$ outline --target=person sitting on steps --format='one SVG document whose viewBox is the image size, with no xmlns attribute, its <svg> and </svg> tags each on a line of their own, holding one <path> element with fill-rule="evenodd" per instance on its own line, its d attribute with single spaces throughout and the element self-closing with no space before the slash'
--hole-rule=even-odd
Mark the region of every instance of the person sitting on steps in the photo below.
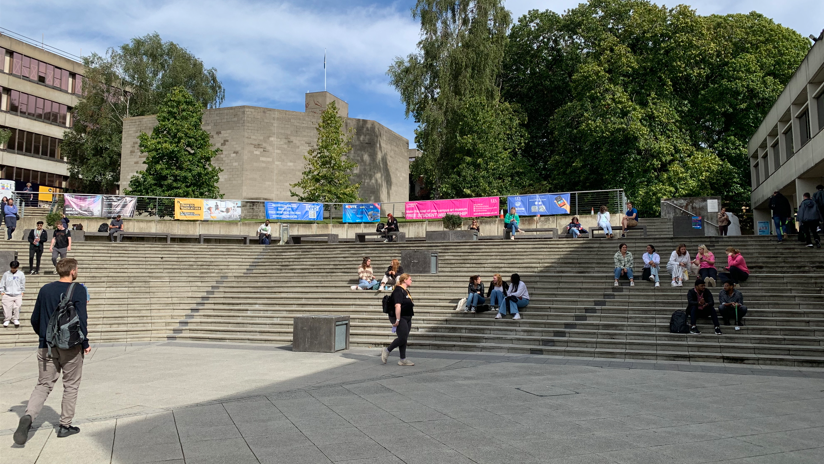
<svg viewBox="0 0 824 464">
<path fill-rule="evenodd" d="M 627 206 L 627 210 L 625 216 L 622 220 L 623 231 L 621 236 L 625 237 L 628 229 L 637 226 L 639 218 L 637 209 L 634 208 L 632 203 L 628 201 Z"/>
<path fill-rule="evenodd" d="M 655 247 L 651 244 L 647 246 L 645 254 L 641 257 L 644 263 L 644 267 L 642 277 L 642 281 L 647 279 L 653 282 L 655 287 L 660 287 L 659 279 L 660 257 L 655 251 Z"/>
<path fill-rule="evenodd" d="M 577 217 L 573 217 L 570 223 L 567 227 L 568 233 L 572 234 L 573 238 L 578 238 L 581 233 L 589 233 L 586 229 L 585 230 Z"/>
<path fill-rule="evenodd" d="M 692 262 L 698 267 L 698 274 L 706 283 L 707 287 L 714 287 L 716 284 L 717 274 L 717 270 L 715 266 L 715 259 L 714 254 L 706 247 L 708 246 L 702 244 L 698 248 L 698 252 L 695 258 Z"/>
<path fill-rule="evenodd" d="M 484 292 L 484 285 L 481 281 L 481 277 L 478 275 L 470 276 L 468 288 L 468 294 L 463 312 L 476 312 L 477 307 L 485 303 Z"/>
<path fill-rule="evenodd" d="M 397 277 L 404 273 L 402 265 L 401 267 L 399 259 L 393 259 L 387 269 L 382 279 L 379 287 L 385 291 L 390 291 L 390 286 L 395 287 Z"/>
<path fill-rule="evenodd" d="M 690 262 L 690 257 L 685 244 L 680 244 L 672 253 L 667 264 L 667 270 L 672 276 L 671 287 L 678 287 L 683 286 L 683 281 L 688 275 L 687 267 Z"/>
<path fill-rule="evenodd" d="M 367 257 L 364 257 L 362 263 L 358 269 L 358 277 L 359 281 L 358 285 L 352 286 L 351 290 L 377 290 L 379 287 L 379 282 L 375 279 L 371 265 L 371 258 Z"/>
<path fill-rule="evenodd" d="M 728 281 L 724 283 L 723 288 L 719 294 L 719 308 L 725 325 L 730 325 L 730 319 L 734 319 L 736 328 L 743 326 L 743 318 L 748 311 L 747 307 L 743 305 L 743 296 L 740 291 L 735 288 L 735 281 Z"/>
<path fill-rule="evenodd" d="M 516 273 L 511 275 L 510 285 L 505 296 L 505 301 L 495 318 L 497 319 L 501 319 L 505 313 L 507 306 L 511 314 L 513 314 L 513 320 L 518 320 L 522 318 L 519 313 L 519 309 L 526 307 L 529 303 L 529 294 L 525 283 L 521 281 L 519 274 Z"/>
<path fill-rule="evenodd" d="M 614 272 L 614 286 L 619 286 L 619 279 L 622 275 L 626 275 L 630 281 L 630 286 L 634 286 L 633 271 L 633 257 L 631 253 L 627 251 L 627 244 L 622 242 L 619 246 L 619 251 L 616 252 L 614 256 L 614 263 L 615 267 Z"/>
<path fill-rule="evenodd" d="M 688 304 L 686 312 L 690 315 L 691 326 L 690 330 L 690 334 L 701 334 L 696 325 L 696 320 L 699 314 L 704 315 L 708 312 L 715 326 L 715 335 L 722 335 L 720 328 L 717 314 L 714 307 L 714 301 L 711 292 L 707 290 L 703 279 L 699 278 L 695 281 L 695 287 L 689 291 L 687 296 Z"/>
<path fill-rule="evenodd" d="M 520 220 L 515 207 L 512 207 L 509 213 L 505 216 L 504 221 L 504 228 L 510 230 L 510 239 L 514 241 L 516 233 L 520 231 L 519 224 Z"/>
<path fill-rule="evenodd" d="M 726 250 L 728 257 L 728 266 L 723 269 L 729 272 L 719 273 L 719 280 L 723 283 L 730 281 L 734 281 L 736 286 L 741 282 L 743 282 L 747 280 L 749 276 L 749 270 L 744 259 L 739 250 L 733 247 L 728 247 Z"/>
<path fill-rule="evenodd" d="M 496 311 L 503 303 L 505 295 L 508 289 L 508 285 L 502 278 L 501 274 L 495 274 L 489 286 L 487 297 L 490 301 L 490 308 Z"/>
<path fill-rule="evenodd" d="M 399 225 L 397 219 L 390 213 L 388 213 L 387 216 L 386 226 L 383 230 L 384 236 L 385 237 L 384 242 L 393 242 L 394 240 L 391 234 L 393 232 L 399 232 Z"/>
</svg>

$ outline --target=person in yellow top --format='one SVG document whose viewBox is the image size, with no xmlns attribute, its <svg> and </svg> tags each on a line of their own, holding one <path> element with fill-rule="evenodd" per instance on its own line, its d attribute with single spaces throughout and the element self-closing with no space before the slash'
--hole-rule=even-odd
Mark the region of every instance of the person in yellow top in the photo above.
<svg viewBox="0 0 824 464">
<path fill-rule="evenodd" d="M 510 230 L 511 236 L 510 235 L 511 241 L 515 239 L 516 232 L 520 231 L 519 224 L 520 220 L 515 207 L 512 207 L 509 213 L 505 216 L 504 220 L 505 224 L 504 225 L 505 229 Z"/>
</svg>

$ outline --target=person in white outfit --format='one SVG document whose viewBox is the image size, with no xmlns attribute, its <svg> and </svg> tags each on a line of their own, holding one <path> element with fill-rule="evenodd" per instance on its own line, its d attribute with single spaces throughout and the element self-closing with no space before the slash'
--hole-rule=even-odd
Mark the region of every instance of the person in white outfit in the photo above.
<svg viewBox="0 0 824 464">
<path fill-rule="evenodd" d="M 660 287 L 659 279 L 660 257 L 655 251 L 655 247 L 652 245 L 648 245 L 645 252 L 642 257 L 644 265 L 644 272 L 643 276 L 646 276 L 647 272 L 651 275 L 647 278 L 655 283 L 655 287 Z"/>
<path fill-rule="evenodd" d="M 20 310 L 25 289 L 25 274 L 19 270 L 19 262 L 15 260 L 9 264 L 10 270 L 5 272 L 0 280 L 0 292 L 4 315 L 4 320 L 3 327 L 7 328 L 11 322 L 18 329 L 20 325 L 19 318 Z"/>
<path fill-rule="evenodd" d="M 500 307 L 499 311 L 495 318 L 500 320 L 505 315 L 508 307 L 513 316 L 513 320 L 517 320 L 522 319 L 518 310 L 527 306 L 530 299 L 526 284 L 520 280 L 519 274 L 512 274 L 510 284 L 506 292 L 505 298 L 503 303 Z"/>
<path fill-rule="evenodd" d="M 683 282 L 688 274 L 688 268 L 690 261 L 690 257 L 685 244 L 680 244 L 675 251 L 673 251 L 667 264 L 667 270 L 672 276 L 672 280 L 671 287 L 683 286 Z"/>
<path fill-rule="evenodd" d="M 602 205 L 599 210 L 599 212 L 597 215 L 597 220 L 598 226 L 604 230 L 605 236 L 609 238 L 613 238 L 613 232 L 610 221 L 610 214 L 608 211 L 606 206 Z"/>
</svg>

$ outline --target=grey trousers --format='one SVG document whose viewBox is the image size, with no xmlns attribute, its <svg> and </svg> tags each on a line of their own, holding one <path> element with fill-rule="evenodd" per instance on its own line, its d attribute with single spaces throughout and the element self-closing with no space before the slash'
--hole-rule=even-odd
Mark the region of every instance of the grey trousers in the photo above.
<svg viewBox="0 0 824 464">
<path fill-rule="evenodd" d="M 52 357 L 48 357 L 48 349 L 44 348 L 37 351 L 38 369 L 38 382 L 29 400 L 25 414 L 30 415 L 34 421 L 37 417 L 60 375 L 62 369 L 63 377 L 63 394 L 60 423 L 61 426 L 70 426 L 75 413 L 75 407 L 82 375 L 84 356 L 82 345 L 78 345 L 67 350 L 52 348 Z"/>
<path fill-rule="evenodd" d="M 53 248 L 52 255 L 52 261 L 54 266 L 56 267 L 58 260 L 58 255 L 61 260 L 66 258 L 67 254 L 67 248 Z"/>
</svg>

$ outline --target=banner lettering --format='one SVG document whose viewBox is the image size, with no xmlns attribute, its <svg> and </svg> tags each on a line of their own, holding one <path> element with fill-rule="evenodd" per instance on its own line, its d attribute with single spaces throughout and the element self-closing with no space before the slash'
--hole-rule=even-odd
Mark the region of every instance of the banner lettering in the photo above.
<svg viewBox="0 0 824 464">
<path fill-rule="evenodd" d="M 137 201 L 137 197 L 131 197 L 111 196 L 103 195 L 103 206 L 102 211 L 103 217 L 109 218 L 113 218 L 119 215 L 130 218 L 134 216 Z"/>
<path fill-rule="evenodd" d="M 570 193 L 562 193 L 560 194 L 550 194 L 532 195 L 510 196 L 507 200 L 507 213 L 512 207 L 516 208 L 516 213 L 520 216 L 555 215 L 570 214 Z"/>
<path fill-rule="evenodd" d="M 265 202 L 266 212 L 266 218 L 270 220 L 288 220 L 311 221 L 319 221 L 323 220 L 323 203 L 282 202 Z"/>
<path fill-rule="evenodd" d="M 498 215 L 499 201 L 499 197 L 486 197 L 482 198 L 474 198 L 407 202 L 405 205 L 405 219 L 435 219 L 442 218 L 447 214 L 457 215 L 461 217 L 475 217 L 494 216 Z"/>
<path fill-rule="evenodd" d="M 189 199 L 175 198 L 175 219 L 184 220 L 203 220 L 203 199 Z"/>
<path fill-rule="evenodd" d="M 380 203 L 366 203 L 364 204 L 344 204 L 342 217 L 344 223 L 376 223 L 381 221 Z"/>
</svg>

